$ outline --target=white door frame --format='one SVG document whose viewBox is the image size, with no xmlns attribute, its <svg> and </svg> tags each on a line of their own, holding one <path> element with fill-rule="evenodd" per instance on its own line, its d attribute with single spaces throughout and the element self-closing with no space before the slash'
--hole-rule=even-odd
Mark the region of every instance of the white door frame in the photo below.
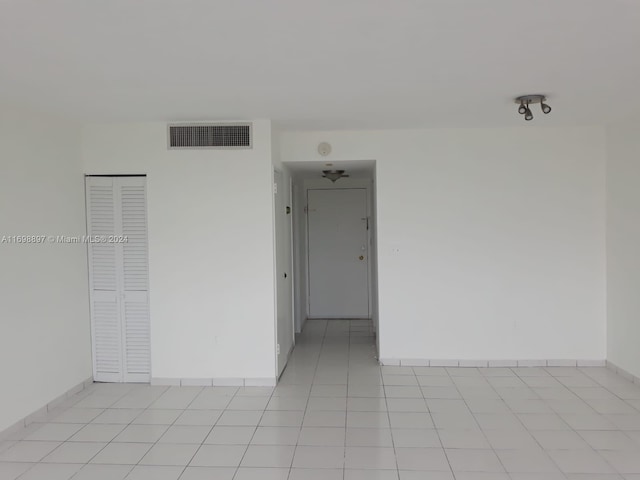
<svg viewBox="0 0 640 480">
<path fill-rule="evenodd" d="M 279 361 L 279 355 L 285 355 L 282 371 L 284 371 L 290 355 L 295 345 L 295 329 L 294 306 L 295 297 L 293 287 L 295 280 L 294 269 L 292 215 L 287 215 L 285 223 L 290 239 L 289 250 L 284 254 L 289 256 L 290 263 L 291 267 L 287 273 L 291 290 L 291 300 L 289 308 L 289 317 L 291 321 L 290 329 L 291 341 L 291 347 L 285 352 L 278 354 L 279 340 L 278 309 L 278 297 L 279 293 L 278 286 L 280 280 L 278 268 L 278 253 L 277 224 L 276 217 L 279 206 L 276 200 L 276 175 L 279 175 L 282 183 L 283 192 L 277 192 L 282 194 L 286 191 L 289 193 L 289 203 L 285 200 L 284 204 L 291 209 L 292 191 L 292 183 L 289 177 L 288 189 L 284 190 L 286 178 L 283 171 L 274 167 L 273 170 L 273 183 L 274 193 L 272 198 L 273 226 L 274 269 L 274 298 L 275 346 L 274 350 L 275 354 L 275 363 L 276 377 L 279 377 L 281 373 Z"/>
</svg>

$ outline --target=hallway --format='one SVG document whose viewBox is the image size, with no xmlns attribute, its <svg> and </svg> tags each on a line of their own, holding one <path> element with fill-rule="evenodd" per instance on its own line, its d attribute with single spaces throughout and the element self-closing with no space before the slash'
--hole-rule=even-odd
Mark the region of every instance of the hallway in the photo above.
<svg viewBox="0 0 640 480">
<path fill-rule="evenodd" d="M 278 387 L 172 387 L 126 384 L 93 384 L 58 408 L 0 444 L 0 479 L 5 480 L 145 480 L 636 480 L 640 479 L 640 387 L 603 368 L 491 368 L 379 367 L 375 359 L 374 338 L 369 321 L 308 320 Z"/>
<path fill-rule="evenodd" d="M 279 381 L 279 386 L 288 385 L 312 385 L 317 389 L 324 385 L 327 392 L 332 391 L 328 386 L 348 385 L 350 378 L 360 384 L 369 383 L 379 385 L 380 368 L 375 358 L 375 338 L 370 320 L 308 320 L 302 333 L 296 337 L 296 345 L 289 362 Z M 346 389 L 335 388 L 336 396 L 347 396 Z"/>
</svg>

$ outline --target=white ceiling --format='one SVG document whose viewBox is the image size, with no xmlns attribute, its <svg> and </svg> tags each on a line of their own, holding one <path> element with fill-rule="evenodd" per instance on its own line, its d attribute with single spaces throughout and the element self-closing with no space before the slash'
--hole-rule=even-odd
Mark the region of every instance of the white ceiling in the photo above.
<svg viewBox="0 0 640 480">
<path fill-rule="evenodd" d="M 554 111 L 546 117 L 534 109 L 534 125 L 574 125 L 599 124 L 640 116 L 640 0 L 241 0 L 0 0 L 0 101 L 27 105 L 88 121 L 201 120 L 271 118 L 286 128 L 381 128 L 505 126 L 525 124 L 511 98 L 524 93 L 547 93 Z"/>
</svg>

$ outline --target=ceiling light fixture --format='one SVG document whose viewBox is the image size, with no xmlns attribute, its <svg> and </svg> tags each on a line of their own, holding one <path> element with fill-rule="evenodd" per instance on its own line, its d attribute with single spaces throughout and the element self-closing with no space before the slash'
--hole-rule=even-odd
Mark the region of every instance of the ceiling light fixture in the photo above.
<svg viewBox="0 0 640 480">
<path fill-rule="evenodd" d="M 330 180 L 335 183 L 338 179 L 342 178 L 349 177 L 349 174 L 345 174 L 345 170 L 323 170 L 322 173 L 323 173 L 322 177 L 324 178 L 328 178 Z"/>
<path fill-rule="evenodd" d="M 519 104 L 518 111 L 519 114 L 524 115 L 525 120 L 529 121 L 533 119 L 533 114 L 530 108 L 530 104 L 534 104 L 538 103 L 541 105 L 541 109 L 544 114 L 550 113 L 552 109 L 549 105 L 545 103 L 547 100 L 545 95 L 537 94 L 530 95 L 526 95 L 515 98 L 515 103 Z"/>
</svg>

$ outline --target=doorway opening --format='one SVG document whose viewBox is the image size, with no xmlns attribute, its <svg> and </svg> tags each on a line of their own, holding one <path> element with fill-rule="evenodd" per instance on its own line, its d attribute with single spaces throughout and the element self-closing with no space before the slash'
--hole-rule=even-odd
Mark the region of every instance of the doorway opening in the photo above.
<svg viewBox="0 0 640 480">
<path fill-rule="evenodd" d="M 301 333 L 307 320 L 369 320 L 375 335 L 378 330 L 376 203 L 375 161 L 311 162 L 292 162 L 283 164 L 275 183 L 285 183 L 290 209 L 289 223 L 284 227 L 276 222 L 276 263 L 285 266 L 290 258 L 289 284 L 285 282 L 283 273 L 276 264 L 276 314 L 277 322 L 276 349 L 280 344 L 280 355 L 277 360 L 279 376 L 286 365 L 286 358 L 282 358 L 282 342 L 287 338 L 281 331 L 283 327 L 297 336 Z M 323 178 L 323 170 L 343 170 L 347 176 L 333 181 L 329 178 Z M 291 309 L 291 322 L 282 319 L 281 308 Z M 275 201 L 276 210 L 285 208 L 283 203 Z M 287 230 L 290 226 L 290 237 L 287 239 Z"/>
</svg>

